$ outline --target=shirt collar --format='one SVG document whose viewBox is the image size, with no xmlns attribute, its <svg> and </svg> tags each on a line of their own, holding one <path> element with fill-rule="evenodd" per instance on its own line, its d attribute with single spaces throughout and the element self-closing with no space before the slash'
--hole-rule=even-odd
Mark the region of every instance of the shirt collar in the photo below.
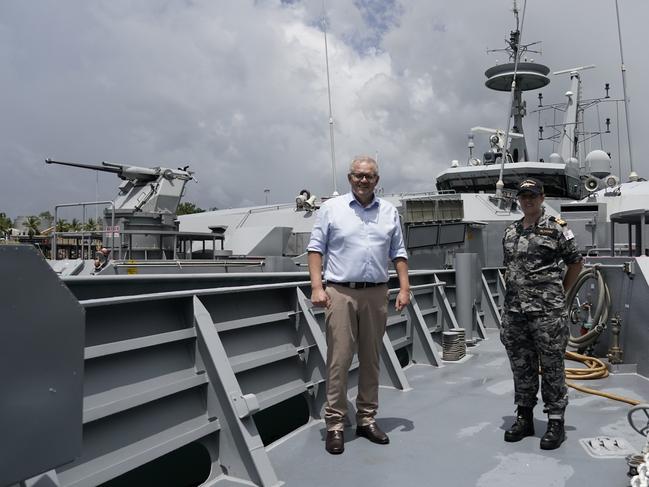
<svg viewBox="0 0 649 487">
<path fill-rule="evenodd" d="M 546 215 L 545 208 L 543 205 L 541 208 L 541 213 L 537 220 L 535 221 L 533 226 L 529 228 L 534 228 L 538 226 L 540 222 L 541 222 L 545 219 Z M 523 227 L 523 224 L 524 218 L 521 218 L 518 222 L 518 226 L 522 231 Z"/>
<path fill-rule="evenodd" d="M 363 206 L 355 197 L 352 191 L 346 194 L 347 198 L 347 201 L 350 206 L 355 205 L 365 209 L 369 209 L 375 206 L 379 206 L 379 198 L 375 196 L 377 195 L 373 193 L 373 198 L 369 205 L 365 206 Z"/>
</svg>

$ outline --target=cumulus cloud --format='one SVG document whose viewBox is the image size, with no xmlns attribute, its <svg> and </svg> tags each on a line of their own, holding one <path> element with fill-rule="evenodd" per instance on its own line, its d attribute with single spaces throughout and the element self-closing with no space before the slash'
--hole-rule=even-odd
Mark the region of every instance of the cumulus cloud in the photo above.
<svg viewBox="0 0 649 487">
<path fill-rule="evenodd" d="M 44 157 L 92 163 L 104 160 L 138 165 L 178 167 L 189 163 L 200 184 L 189 183 L 186 198 L 204 208 L 223 208 L 264 203 L 267 188 L 272 202 L 289 201 L 304 186 L 321 195 L 333 191 L 321 1 L 151 1 L 100 0 L 96 1 L 7 0 L 0 3 L 0 101 L 4 115 L 0 120 L 0 150 L 3 172 L 0 182 L 0 210 L 12 216 L 38 213 L 64 202 L 114 198 L 118 181 L 111 173 L 98 176 L 92 172 L 44 165 Z M 454 159 L 467 160 L 466 136 L 472 125 L 505 126 L 508 95 L 484 89 L 484 69 L 506 59 L 502 53 L 487 55 L 486 48 L 501 48 L 512 26 L 511 1 L 473 2 L 370 0 L 327 0 L 327 26 L 339 191 L 346 188 L 345 173 L 351 155 L 378 152 L 385 192 L 434 190 L 434 176 Z M 543 56 L 529 54 L 556 69 L 594 63 L 599 69 L 585 72 L 586 97 L 603 96 L 603 82 L 611 82 L 614 96 L 622 97 L 614 4 L 606 0 L 593 0 L 584 12 L 582 2 L 549 1 L 528 3 L 523 35 L 524 41 L 543 40 Z M 649 8 L 645 1 L 621 5 L 635 138 L 649 125 L 647 101 L 641 95 L 648 68 L 638 39 Z M 565 75 L 543 90 L 546 102 L 559 100 L 568 87 Z M 536 114 L 528 116 L 531 155 L 536 155 Z M 624 120 L 611 103 L 598 117 Z M 611 135 L 604 141 L 617 156 L 617 140 Z M 528 113 L 536 105 L 536 92 L 528 97 Z M 553 145 L 544 141 L 540 152 L 550 152 Z"/>
</svg>

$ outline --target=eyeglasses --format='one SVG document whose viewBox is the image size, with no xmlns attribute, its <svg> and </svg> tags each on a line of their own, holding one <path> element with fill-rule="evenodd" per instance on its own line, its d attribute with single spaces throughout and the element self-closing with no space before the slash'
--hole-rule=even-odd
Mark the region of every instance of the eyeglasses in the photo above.
<svg viewBox="0 0 649 487">
<path fill-rule="evenodd" d="M 358 173 L 350 173 L 350 175 L 355 181 L 359 181 L 359 182 L 365 179 L 369 182 L 374 182 L 377 178 L 378 176 L 374 174 Z"/>
</svg>

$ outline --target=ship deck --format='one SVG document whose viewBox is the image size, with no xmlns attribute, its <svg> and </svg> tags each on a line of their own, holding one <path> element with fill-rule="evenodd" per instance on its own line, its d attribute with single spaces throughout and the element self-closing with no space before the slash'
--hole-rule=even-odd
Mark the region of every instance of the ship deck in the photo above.
<svg viewBox="0 0 649 487">
<path fill-rule="evenodd" d="M 628 486 L 627 465 L 624 456 L 598 458 L 588 452 L 579 440 L 598 437 L 623 438 L 638 452 L 645 446 L 645 439 L 631 428 L 627 420 L 627 413 L 631 406 L 625 403 L 569 389 L 570 402 L 566 415 L 566 442 L 556 451 L 542 451 L 538 443 L 547 426 L 540 399 L 535 411 L 535 435 L 516 443 L 503 442 L 503 433 L 514 419 L 513 390 L 511 370 L 496 330 L 490 329 L 486 340 L 468 349 L 465 359 L 439 367 L 413 364 L 407 367 L 406 374 L 412 389 L 407 392 L 381 386 L 378 424 L 390 437 L 390 445 L 377 445 L 356 436 L 353 425 L 345 429 L 345 452 L 341 455 L 329 455 L 324 448 L 325 427 L 323 421 L 313 421 L 267 447 L 268 453 L 278 477 L 288 486 L 321 485 L 351 486 L 436 485 L 488 487 L 523 485 L 527 487 L 581 487 Z M 573 382 L 633 399 L 646 401 L 649 396 L 649 380 L 638 373 L 614 373 L 605 379 Z M 579 366 L 569 361 L 569 367 Z"/>
</svg>

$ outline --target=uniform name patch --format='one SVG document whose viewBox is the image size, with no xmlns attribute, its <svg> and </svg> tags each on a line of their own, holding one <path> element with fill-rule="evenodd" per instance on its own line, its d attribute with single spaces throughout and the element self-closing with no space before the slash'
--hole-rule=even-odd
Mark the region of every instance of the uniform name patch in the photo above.
<svg viewBox="0 0 649 487">
<path fill-rule="evenodd" d="M 555 231 L 549 228 L 539 228 L 536 232 L 540 235 L 549 236 L 553 236 Z"/>
</svg>

